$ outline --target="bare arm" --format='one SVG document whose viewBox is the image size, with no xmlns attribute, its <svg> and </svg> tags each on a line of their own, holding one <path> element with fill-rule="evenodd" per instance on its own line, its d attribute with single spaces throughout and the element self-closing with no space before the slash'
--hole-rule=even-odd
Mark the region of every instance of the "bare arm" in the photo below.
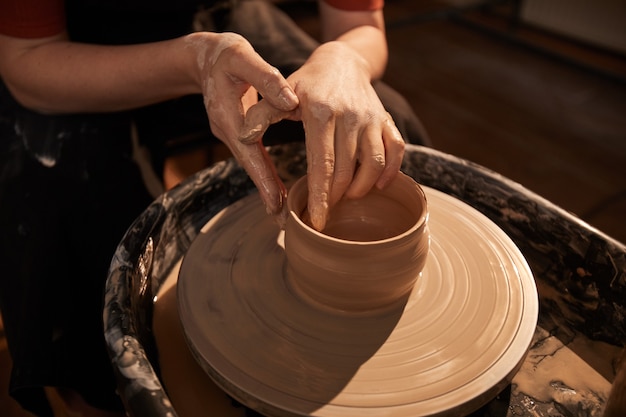
<svg viewBox="0 0 626 417">
<path fill-rule="evenodd" d="M 100 46 L 69 42 L 63 33 L 54 37 L 32 40 L 0 36 L 0 70 L 8 87 L 16 99 L 25 106 L 46 113 L 87 112 L 104 112 L 128 109 L 189 93 L 200 92 L 197 71 L 192 64 L 193 55 L 182 39 L 139 46 Z"/>
<path fill-rule="evenodd" d="M 192 93 L 202 93 L 212 132 L 228 146 L 256 184 L 269 212 L 278 213 L 281 209 L 285 191 L 262 144 L 244 144 L 237 140 L 246 110 L 256 102 L 257 91 L 272 105 L 285 111 L 293 110 L 298 104 L 298 100 L 290 86 L 277 70 L 264 61 L 241 36 L 230 33 L 222 34 L 201 32 L 168 41 L 128 46 L 103 46 L 82 44 L 69 41 L 65 34 L 39 39 L 22 39 L 0 36 L 0 74 L 13 95 L 24 106 L 43 113 L 106 112 L 133 108 Z"/>
<path fill-rule="evenodd" d="M 65 34 L 43 39 L 20 39 L 0 35 L 0 73 L 11 92 L 24 106 L 46 113 L 91 112 L 118 111 L 142 106 L 192 93 L 203 93 L 202 85 L 210 68 L 226 45 L 221 34 L 205 33 L 194 34 L 171 40 L 140 45 L 118 46 L 105 46 L 75 43 L 68 40 Z M 270 101 L 279 97 L 280 90 L 288 87 L 269 65 L 258 59 L 242 70 L 241 78 L 261 88 L 268 79 L 266 92 Z"/>
</svg>

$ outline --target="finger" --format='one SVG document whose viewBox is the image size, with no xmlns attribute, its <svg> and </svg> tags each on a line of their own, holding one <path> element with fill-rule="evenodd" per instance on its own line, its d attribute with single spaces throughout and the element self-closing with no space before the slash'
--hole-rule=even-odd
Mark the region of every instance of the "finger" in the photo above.
<svg viewBox="0 0 626 417">
<path fill-rule="evenodd" d="M 355 173 L 357 156 L 358 130 L 356 130 L 354 124 L 342 123 L 341 127 L 338 126 L 335 131 L 335 164 L 329 202 L 331 208 L 342 198 L 352 181 Z"/>
<path fill-rule="evenodd" d="M 230 144 L 233 154 L 251 178 L 259 192 L 261 198 L 264 203 L 267 213 L 273 215 L 280 215 L 285 201 L 286 193 L 286 189 L 283 183 L 280 179 L 270 158 L 264 146 L 259 142 L 249 145 L 234 142 Z"/>
<path fill-rule="evenodd" d="M 329 199 L 333 176 L 335 160 L 334 147 L 334 134 L 335 126 L 334 119 L 330 115 L 326 117 L 320 114 L 314 114 L 305 120 L 305 126 L 308 182 L 309 193 L 308 200 L 308 209 L 312 224 L 314 228 L 321 231 L 326 225 L 329 207 Z M 312 123 L 306 121 L 311 119 Z"/>
<path fill-rule="evenodd" d="M 346 192 L 346 197 L 356 199 L 364 196 L 372 188 L 379 178 L 385 167 L 385 150 L 380 130 L 371 125 L 362 133 L 362 137 L 360 142 L 359 159 L 360 164 L 356 172 L 353 180 L 350 186 Z"/>
<path fill-rule="evenodd" d="M 209 117 L 212 121 L 211 128 L 218 137 L 223 138 L 233 155 L 246 171 L 255 184 L 268 213 L 273 215 L 280 214 L 286 193 L 285 188 L 276 172 L 273 164 L 261 142 L 250 144 L 243 144 L 236 139 L 243 123 L 243 106 L 237 96 L 226 96 L 224 100 L 218 102 L 210 101 L 210 108 Z M 236 138 L 231 141 L 227 138 Z"/>
<path fill-rule="evenodd" d="M 383 127 L 383 141 L 385 148 L 385 169 L 376 183 L 377 188 L 382 189 L 388 185 L 396 176 L 400 169 L 402 164 L 405 148 L 405 142 L 390 115 L 388 117 Z"/>
<path fill-rule="evenodd" d="M 243 125 L 239 134 L 238 140 L 245 144 L 250 144 L 259 141 L 262 136 L 271 124 L 276 123 L 283 119 L 289 118 L 291 112 L 286 112 L 271 105 L 269 101 L 263 100 L 250 107 L 246 113 Z"/>
<path fill-rule="evenodd" d="M 254 86 L 262 96 L 277 108 L 286 111 L 292 110 L 298 105 L 299 101 L 295 93 L 289 84 L 276 68 L 272 66 L 264 60 L 255 51 L 249 51 L 236 54 L 236 59 L 233 59 L 233 66 L 231 64 L 229 74 Z"/>
</svg>

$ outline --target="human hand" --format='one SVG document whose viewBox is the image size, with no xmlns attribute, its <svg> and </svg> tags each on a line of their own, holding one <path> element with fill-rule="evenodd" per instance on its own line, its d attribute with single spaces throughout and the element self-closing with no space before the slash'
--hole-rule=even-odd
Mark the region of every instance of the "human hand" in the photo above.
<svg viewBox="0 0 626 417">
<path fill-rule="evenodd" d="M 371 84 L 365 61 L 347 51 L 328 53 L 320 47 L 300 69 L 288 78 L 300 101 L 300 106 L 291 111 L 284 111 L 264 99 L 248 110 L 240 138 L 243 144 L 260 143 L 263 134 L 271 124 L 283 119 L 302 120 L 305 130 L 308 170 L 309 201 L 308 208 L 312 224 L 319 231 L 325 226 L 330 208 L 343 197 L 356 198 L 364 196 L 373 186 L 383 188 L 393 179 L 400 169 L 404 152 L 404 142 L 390 115 L 385 110 Z"/>
<path fill-rule="evenodd" d="M 248 108 L 257 102 L 257 91 L 274 108 L 289 112 L 298 106 L 298 99 L 290 86 L 277 70 L 262 59 L 244 38 L 233 33 L 209 34 L 212 43 L 204 49 L 199 47 L 198 59 L 204 102 L 212 132 L 227 145 L 235 157 L 244 168 L 255 184 L 269 214 L 277 214 L 281 212 L 286 193 L 284 185 L 278 176 L 274 166 L 261 142 L 243 143 L 237 139 L 244 122 L 244 117 Z"/>
</svg>

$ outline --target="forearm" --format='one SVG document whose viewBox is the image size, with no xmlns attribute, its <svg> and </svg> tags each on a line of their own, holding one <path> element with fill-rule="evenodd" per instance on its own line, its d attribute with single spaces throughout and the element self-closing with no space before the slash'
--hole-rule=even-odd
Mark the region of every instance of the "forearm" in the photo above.
<svg viewBox="0 0 626 417">
<path fill-rule="evenodd" d="M 384 16 L 382 10 L 370 12 L 347 12 L 332 8 L 324 2 L 320 2 L 320 11 L 322 19 L 321 29 L 323 46 L 327 43 L 338 42 L 356 52 L 366 63 L 372 80 L 378 79 L 383 76 L 387 64 L 388 52 L 384 21 Z"/>
<path fill-rule="evenodd" d="M 388 56 L 387 47 L 384 34 L 381 30 L 371 26 L 362 26 L 351 30 L 340 36 L 335 41 L 340 42 L 354 51 L 363 59 L 367 66 L 371 80 L 376 80 L 382 77 L 386 68 Z"/>
<path fill-rule="evenodd" d="M 199 62 L 199 55 L 210 53 L 210 34 L 204 34 L 202 39 L 195 35 L 157 43 L 125 46 L 103 46 L 74 43 L 60 37 L 36 43 L 31 41 L 6 38 L 1 39 L 3 53 L 0 59 L 0 69 L 4 81 L 18 101 L 28 108 L 47 113 L 96 112 L 118 111 L 137 107 L 188 94 L 201 92 Z M 198 49 L 208 48 L 204 53 Z"/>
</svg>

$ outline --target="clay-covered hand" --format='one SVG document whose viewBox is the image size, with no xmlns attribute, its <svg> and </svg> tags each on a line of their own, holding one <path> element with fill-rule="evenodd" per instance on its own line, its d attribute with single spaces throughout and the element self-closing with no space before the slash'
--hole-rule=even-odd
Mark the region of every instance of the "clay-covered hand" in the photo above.
<svg viewBox="0 0 626 417">
<path fill-rule="evenodd" d="M 283 119 L 302 120 L 305 131 L 308 171 L 309 200 L 308 208 L 313 226 L 320 231 L 325 227 L 330 207 L 343 197 L 358 198 L 363 196 L 374 186 L 382 188 L 392 180 L 399 171 L 404 153 L 404 141 L 391 117 L 384 108 L 372 86 L 366 62 L 351 50 L 335 42 L 319 48 L 300 69 L 287 78 L 298 96 L 300 104 L 295 110 L 286 112 L 266 100 L 262 100 L 248 111 L 240 139 L 243 144 L 259 143 L 270 124 Z"/>
<path fill-rule="evenodd" d="M 244 168 L 257 187 L 269 214 L 280 214 L 286 193 L 285 188 L 276 171 L 262 143 L 243 143 L 237 139 L 244 122 L 244 117 L 248 108 L 257 102 L 257 92 L 275 108 L 290 112 L 298 106 L 298 99 L 288 83 L 277 70 L 261 58 L 244 38 L 232 33 L 212 34 L 216 40 L 214 45 L 206 49 L 206 54 L 199 54 L 199 64 L 201 68 L 201 81 L 205 105 L 212 132 L 227 145 L 235 157 Z"/>
</svg>

